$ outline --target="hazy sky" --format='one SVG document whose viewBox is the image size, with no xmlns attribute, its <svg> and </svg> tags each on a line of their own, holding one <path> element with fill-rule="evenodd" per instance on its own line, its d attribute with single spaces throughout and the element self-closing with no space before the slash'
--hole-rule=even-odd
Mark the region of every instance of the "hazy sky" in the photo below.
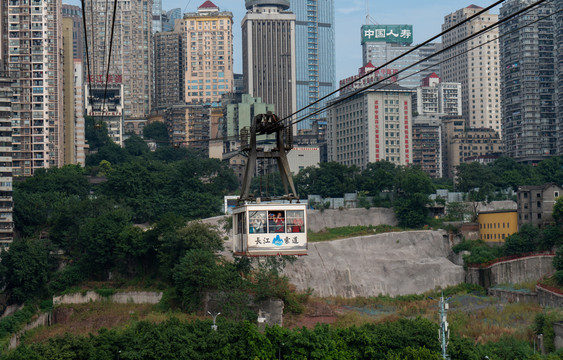
<svg viewBox="0 0 563 360">
<path fill-rule="evenodd" d="M 360 27 L 366 23 L 366 16 L 368 7 L 370 16 L 379 24 L 413 24 L 414 44 L 424 41 L 441 31 L 441 26 L 445 15 L 474 3 L 461 0 L 432 0 L 428 1 L 416 0 L 397 0 L 393 1 L 375 0 L 335 0 L 336 68 L 336 81 L 357 73 L 357 69 L 362 66 Z M 234 18 L 234 66 L 235 72 L 242 73 L 241 34 L 241 21 L 245 14 L 244 0 L 211 0 L 223 11 L 232 11 Z M 194 12 L 206 0 L 162 0 L 162 7 L 164 11 L 179 7 L 186 12 Z M 80 5 L 80 0 L 64 0 L 62 2 Z M 484 7 L 488 6 L 493 0 L 474 4 Z M 496 9 L 493 13 L 499 13 Z"/>
</svg>

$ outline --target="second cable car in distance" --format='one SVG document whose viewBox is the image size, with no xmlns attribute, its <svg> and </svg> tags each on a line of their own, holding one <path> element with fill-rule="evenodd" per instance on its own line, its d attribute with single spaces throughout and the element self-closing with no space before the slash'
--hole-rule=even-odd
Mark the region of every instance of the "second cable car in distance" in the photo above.
<svg viewBox="0 0 563 360">
<path fill-rule="evenodd" d="M 246 128 L 241 131 L 241 151 L 247 154 L 248 158 L 246 165 L 241 194 L 238 201 L 238 206 L 233 209 L 233 251 L 235 255 L 252 256 L 306 255 L 308 246 L 307 239 L 307 213 L 305 204 L 300 204 L 291 175 L 286 154 L 292 149 L 292 127 L 285 127 L 273 113 L 255 115 L 250 129 Z M 276 159 L 284 188 L 285 195 L 280 197 L 257 198 L 250 194 L 250 184 L 256 168 L 256 160 L 260 158 Z M 257 149 L 256 135 L 269 134 L 276 133 L 276 145 L 272 150 Z"/>
</svg>

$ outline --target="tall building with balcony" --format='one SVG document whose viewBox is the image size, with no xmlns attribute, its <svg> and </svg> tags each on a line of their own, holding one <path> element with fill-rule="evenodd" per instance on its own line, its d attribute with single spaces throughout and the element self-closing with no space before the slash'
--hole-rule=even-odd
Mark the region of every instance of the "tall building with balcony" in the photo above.
<svg viewBox="0 0 563 360">
<path fill-rule="evenodd" d="M 64 164 L 85 164 L 85 151 L 86 147 L 85 134 L 84 104 L 83 91 L 83 70 L 81 58 L 76 58 L 79 54 L 72 50 L 76 49 L 76 39 L 74 39 L 75 29 L 75 20 L 71 17 L 63 16 L 62 34 L 63 40 L 63 75 L 64 83 L 63 94 L 64 98 L 63 105 L 64 133 Z"/>
<path fill-rule="evenodd" d="M 556 49 L 554 40 L 555 30 L 555 20 L 552 15 L 538 22 L 533 22 L 554 12 L 554 2 L 548 2 L 527 12 L 525 16 L 515 17 L 500 25 L 500 42 L 502 111 L 504 154 L 520 162 L 529 163 L 536 163 L 548 157 L 558 154 L 557 149 L 556 74 Z M 509 0 L 503 4 L 500 10 L 501 19 L 533 3 L 531 0 Z"/>
<path fill-rule="evenodd" d="M 499 133 L 489 128 L 466 128 L 465 119 L 452 117 L 451 118 L 442 120 L 443 145 L 442 148 L 443 152 L 444 172 L 444 176 L 451 178 L 456 177 L 456 169 L 460 164 L 471 162 L 488 157 L 492 157 L 496 158 L 500 155 L 501 149 L 501 142 Z"/>
<path fill-rule="evenodd" d="M 291 9 L 296 15 L 296 73 L 297 109 L 301 109 L 327 95 L 335 89 L 336 82 L 335 73 L 335 23 L 334 0 L 291 0 Z M 313 122 L 325 116 L 322 112 L 297 124 L 297 129 L 310 129 Z M 300 117 L 316 111 L 324 107 L 329 99 L 327 99 L 312 106 L 298 115 Z"/>
<path fill-rule="evenodd" d="M 154 35 L 155 53 L 155 88 L 154 103 L 155 108 L 160 109 L 172 105 L 183 104 L 185 101 L 184 89 L 185 91 L 185 76 L 184 43 L 181 34 L 174 32 L 161 32 Z M 190 81 L 189 87 L 192 86 Z"/>
<path fill-rule="evenodd" d="M 558 154 L 563 154 L 563 1 L 556 1 L 554 6 L 556 11 L 555 18 L 555 42 L 557 51 L 556 53 L 555 68 L 557 72 L 557 81 L 556 85 L 557 103 L 558 143 Z"/>
<path fill-rule="evenodd" d="M 12 175 L 12 132 L 11 119 L 12 111 L 11 107 L 12 93 L 12 85 L 14 82 L 9 76 L 8 72 L 2 70 L 2 61 L 0 58 L 0 249 L 5 249 L 9 247 L 13 239 L 13 230 L 14 226 L 13 221 Z"/>
<path fill-rule="evenodd" d="M 62 4 L 62 11 L 63 19 L 68 18 L 72 19 L 72 46 L 73 58 L 83 61 L 84 53 L 84 45 L 82 11 L 80 7 L 67 4 Z"/>
<path fill-rule="evenodd" d="M 212 1 L 206 1 L 199 6 L 197 12 L 184 14 L 184 18 L 176 21 L 174 32 L 181 34 L 183 38 L 185 52 L 184 57 L 184 98 L 186 103 L 201 103 L 208 104 L 219 103 L 223 94 L 232 92 L 233 88 L 233 34 L 232 30 L 233 16 L 231 12 L 221 11 Z"/>
<path fill-rule="evenodd" d="M 338 98 L 334 99 L 334 106 L 329 109 L 327 120 L 327 141 L 328 161 L 334 161 L 344 165 L 355 165 L 364 169 L 369 163 L 384 160 L 391 162 L 397 165 L 410 165 L 413 161 L 412 132 L 412 90 L 395 84 L 376 86 L 372 89 L 357 94 L 337 104 Z"/>
<path fill-rule="evenodd" d="M 282 119 L 293 114 L 297 109 L 296 78 L 296 15 L 287 11 L 291 5 L 289 0 L 245 0 L 247 12 L 242 22 L 243 70 L 245 88 L 244 92 L 254 97 L 260 97 L 264 103 L 272 104 L 276 107 L 277 115 Z"/>
<path fill-rule="evenodd" d="M 461 87 L 461 83 L 449 83 L 441 82 L 441 80 L 434 72 L 423 80 L 422 85 L 416 89 L 416 95 L 412 102 L 418 115 L 437 114 L 462 117 Z"/>
<path fill-rule="evenodd" d="M 176 105 L 168 107 L 164 113 L 164 121 L 168 129 L 171 144 L 176 147 L 186 147 L 192 149 L 201 151 L 208 154 L 209 150 L 210 128 L 210 106 L 201 104 L 187 104 L 183 105 Z"/>
<path fill-rule="evenodd" d="M 462 113 L 468 127 L 475 128 L 491 128 L 501 134 L 500 81 L 498 27 L 491 30 L 449 49 L 442 53 L 442 58 L 446 60 L 441 65 L 441 77 L 444 82 L 462 83 Z M 443 48 L 448 47 L 483 29 L 492 25 L 498 21 L 498 14 L 492 14 L 487 11 L 471 21 L 442 36 Z M 446 30 L 460 23 L 483 9 L 477 5 L 472 5 L 447 15 L 441 30 Z M 476 48 L 479 44 L 484 46 Z"/>
<path fill-rule="evenodd" d="M 2 2 L 5 11 L 3 21 L 7 20 L 6 27 L 7 39 L 5 58 L 10 75 L 17 79 L 13 88 L 12 109 L 12 128 L 13 172 L 14 176 L 31 176 L 36 169 L 54 167 L 62 165 L 64 160 L 63 144 L 64 140 L 63 125 L 63 99 L 61 95 L 63 91 L 62 50 L 62 33 L 61 4 L 60 0 L 11 0 Z"/>
<path fill-rule="evenodd" d="M 91 84 L 105 84 L 106 75 L 113 77 L 119 77 L 123 88 L 124 119 L 148 119 L 153 94 L 152 60 L 152 12 L 151 1 L 139 1 L 117 0 L 117 10 L 111 55 L 111 63 L 107 72 L 112 22 L 113 24 L 113 3 L 105 0 L 85 1 L 86 24 L 90 66 L 90 74 L 93 78 L 87 80 Z"/>
<path fill-rule="evenodd" d="M 153 35 L 157 33 L 157 32 L 161 32 L 163 31 L 162 24 L 163 26 L 162 19 L 162 0 L 152 0 L 152 25 L 151 30 Z"/>
</svg>

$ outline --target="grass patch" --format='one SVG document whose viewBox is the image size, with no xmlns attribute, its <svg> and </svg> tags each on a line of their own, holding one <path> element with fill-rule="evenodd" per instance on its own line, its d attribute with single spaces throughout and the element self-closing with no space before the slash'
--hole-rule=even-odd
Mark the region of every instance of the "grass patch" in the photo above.
<svg viewBox="0 0 563 360">
<path fill-rule="evenodd" d="M 350 226 L 327 229 L 319 232 L 308 231 L 308 242 L 317 242 L 361 236 L 390 232 L 404 231 L 404 229 L 388 225 L 366 226 L 356 225 L 358 226 Z"/>
</svg>

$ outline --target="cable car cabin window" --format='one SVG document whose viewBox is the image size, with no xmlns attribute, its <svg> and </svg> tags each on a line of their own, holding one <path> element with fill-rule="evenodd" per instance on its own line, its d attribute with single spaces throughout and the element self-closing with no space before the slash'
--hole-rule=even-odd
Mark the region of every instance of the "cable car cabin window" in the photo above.
<svg viewBox="0 0 563 360">
<path fill-rule="evenodd" d="M 268 232 L 271 233 L 284 233 L 285 231 L 285 220 L 284 211 L 269 211 L 268 214 Z"/>
<path fill-rule="evenodd" d="M 244 234 L 245 232 L 245 213 L 239 213 L 237 216 L 237 234 Z"/>
<path fill-rule="evenodd" d="M 249 233 L 253 234 L 254 233 L 266 233 L 266 222 L 267 212 L 265 211 L 249 211 Z"/>
<path fill-rule="evenodd" d="M 304 211 L 298 210 L 288 210 L 287 213 L 287 232 L 290 233 L 303 233 L 304 231 Z"/>
</svg>

